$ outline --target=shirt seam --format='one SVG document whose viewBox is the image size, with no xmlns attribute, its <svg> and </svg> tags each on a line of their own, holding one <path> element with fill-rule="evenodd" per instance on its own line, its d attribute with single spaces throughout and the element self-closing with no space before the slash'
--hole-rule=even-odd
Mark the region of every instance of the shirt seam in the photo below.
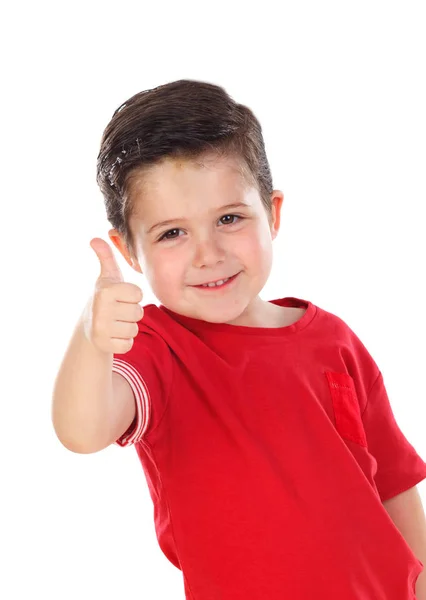
<svg viewBox="0 0 426 600">
<path fill-rule="evenodd" d="M 173 516 L 172 515 L 165 486 L 164 486 L 159 469 L 158 468 L 153 447 L 147 440 L 143 439 L 141 441 L 142 446 L 145 446 L 151 456 L 157 475 L 159 481 L 164 495 L 164 500 L 166 504 L 170 519 L 171 533 L 179 561 L 180 566 L 182 566 L 182 562 L 175 535 L 174 530 Z M 182 571 L 185 575 L 187 586 L 193 598 L 193 593 L 191 588 L 189 584 L 188 577 L 186 572 L 183 568 Z M 158 427 L 159 423 L 158 423 L 156 428 Z"/>
<path fill-rule="evenodd" d="M 361 414 L 361 417 L 363 417 L 369 405 L 370 397 L 371 394 L 373 389 L 380 378 L 381 374 L 381 373 L 380 369 L 379 372 L 373 383 L 370 388 L 367 394 L 367 401 L 365 406 Z"/>
</svg>

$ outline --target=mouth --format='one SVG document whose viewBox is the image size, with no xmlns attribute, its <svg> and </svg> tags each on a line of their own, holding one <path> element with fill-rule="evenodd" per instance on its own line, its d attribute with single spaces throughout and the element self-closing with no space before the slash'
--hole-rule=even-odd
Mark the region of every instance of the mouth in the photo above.
<svg viewBox="0 0 426 600">
<path fill-rule="evenodd" d="M 225 279 L 214 281 L 216 282 L 210 282 L 206 284 L 191 286 L 198 289 L 209 291 L 213 291 L 229 287 L 235 280 L 239 274 L 238 272 L 237 274 Z"/>
</svg>

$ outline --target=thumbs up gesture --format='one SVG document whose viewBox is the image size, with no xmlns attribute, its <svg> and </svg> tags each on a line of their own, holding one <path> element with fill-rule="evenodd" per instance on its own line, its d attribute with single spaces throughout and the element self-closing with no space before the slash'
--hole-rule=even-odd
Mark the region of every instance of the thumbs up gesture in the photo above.
<svg viewBox="0 0 426 600">
<path fill-rule="evenodd" d="M 143 318 L 144 311 L 140 303 L 143 297 L 143 292 L 139 287 L 131 283 L 126 283 L 109 244 L 100 238 L 95 238 L 89 243 L 99 259 L 101 271 L 95 285 L 94 293 L 85 309 L 84 318 L 84 329 L 86 337 L 102 352 L 124 354 L 132 348 L 134 339 L 138 333 L 138 327 L 137 322 Z"/>
</svg>

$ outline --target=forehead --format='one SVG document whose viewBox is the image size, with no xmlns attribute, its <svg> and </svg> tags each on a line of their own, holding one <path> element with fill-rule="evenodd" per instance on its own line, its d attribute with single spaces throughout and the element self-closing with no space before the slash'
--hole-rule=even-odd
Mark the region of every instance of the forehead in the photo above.
<svg viewBox="0 0 426 600">
<path fill-rule="evenodd" d="M 142 209 L 144 213 L 151 208 L 161 212 L 168 206 L 188 204 L 195 200 L 204 204 L 240 197 L 253 186 L 250 181 L 250 176 L 242 162 L 235 158 L 227 157 L 220 158 L 207 156 L 199 159 L 167 158 L 140 173 L 135 175 L 131 184 L 131 194 L 134 201 L 135 213 L 139 212 L 138 208 Z"/>
</svg>

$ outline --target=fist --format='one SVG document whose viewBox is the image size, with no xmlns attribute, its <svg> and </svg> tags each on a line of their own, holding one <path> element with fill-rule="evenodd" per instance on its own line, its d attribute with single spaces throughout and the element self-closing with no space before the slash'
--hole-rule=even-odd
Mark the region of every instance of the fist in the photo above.
<svg viewBox="0 0 426 600">
<path fill-rule="evenodd" d="M 134 339 L 138 333 L 138 323 L 143 317 L 144 311 L 140 303 L 143 297 L 143 292 L 139 287 L 131 283 L 124 282 L 122 274 L 109 244 L 100 238 L 95 238 L 89 243 L 100 261 L 100 274 L 95 284 L 95 288 L 84 314 L 84 329 L 86 337 L 101 351 L 107 353 L 117 353 L 122 354 L 127 352 L 132 348 Z"/>
</svg>

